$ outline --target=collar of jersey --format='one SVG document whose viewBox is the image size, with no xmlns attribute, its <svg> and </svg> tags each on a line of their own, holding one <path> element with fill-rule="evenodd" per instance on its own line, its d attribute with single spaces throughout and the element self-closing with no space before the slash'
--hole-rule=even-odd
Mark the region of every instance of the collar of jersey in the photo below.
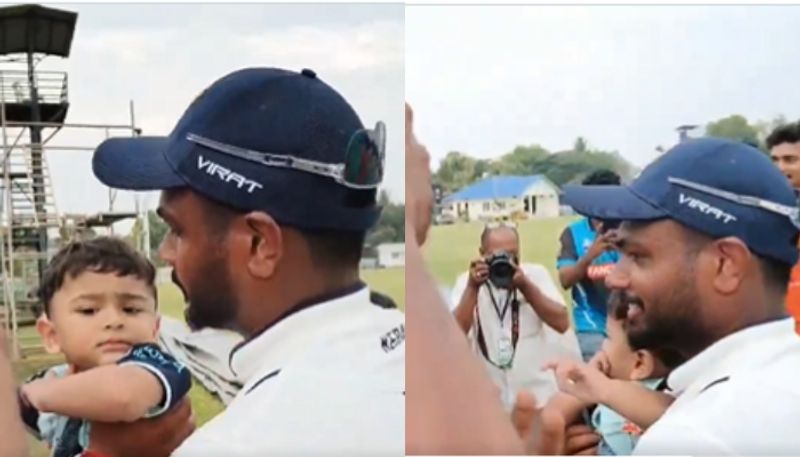
<svg viewBox="0 0 800 457">
<path fill-rule="evenodd" d="M 708 384 L 737 372 L 750 371 L 762 365 L 779 351 L 783 351 L 790 344 L 800 344 L 794 331 L 794 322 L 792 318 L 782 318 L 746 328 L 723 338 L 712 345 L 674 370 L 668 377 L 669 388 L 678 395 L 691 391 L 698 395 Z"/>
<path fill-rule="evenodd" d="M 338 331 L 338 322 L 353 319 L 359 308 L 369 304 L 369 289 L 361 282 L 355 291 L 351 288 L 344 294 L 304 304 L 296 311 L 279 320 L 234 349 L 230 358 L 230 367 L 234 374 L 245 384 L 258 373 L 282 369 L 285 364 L 292 359 L 293 355 L 301 352 L 310 344 L 325 338 L 326 333 Z"/>
</svg>

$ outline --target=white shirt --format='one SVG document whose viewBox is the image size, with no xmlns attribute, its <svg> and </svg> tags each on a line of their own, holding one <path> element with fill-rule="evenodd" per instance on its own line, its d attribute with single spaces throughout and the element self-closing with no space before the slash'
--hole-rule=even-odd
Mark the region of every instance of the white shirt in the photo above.
<svg viewBox="0 0 800 457">
<path fill-rule="evenodd" d="M 644 433 L 634 451 L 636 455 L 796 455 L 800 455 L 800 440 L 797 435 L 800 424 L 800 337 L 795 332 L 792 318 L 777 321 L 748 328 L 723 338 L 675 370 L 668 379 L 668 384 L 678 397 L 663 416 Z"/>
<path fill-rule="evenodd" d="M 510 306 L 501 320 L 496 310 L 494 303 L 502 310 L 510 291 L 496 288 L 488 281 L 478 291 L 478 301 L 473 317 L 473 324 L 468 334 L 473 351 L 483 360 L 491 378 L 500 390 L 503 403 L 507 410 L 511 410 L 518 391 L 524 389 L 531 391 L 536 397 L 538 404 L 544 404 L 558 389 L 552 372 L 542 370 L 542 365 L 551 359 L 563 357 L 581 360 L 574 332 L 570 329 L 564 334 L 560 334 L 542 321 L 520 291 L 516 292 L 520 304 L 519 311 L 519 336 L 511 369 L 502 370 L 485 359 L 478 344 L 477 334 L 478 316 L 484 337 L 487 353 L 493 361 L 498 362 L 499 342 L 502 337 L 511 338 L 512 320 L 512 312 Z M 563 295 L 544 266 L 537 264 L 524 263 L 520 267 L 544 295 L 565 307 Z M 451 308 L 456 309 L 467 286 L 469 272 L 464 272 L 456 281 L 451 293 Z"/>
<path fill-rule="evenodd" d="M 368 289 L 364 287 L 358 291 L 299 311 L 281 320 L 231 354 L 231 368 L 244 383 L 243 388 L 225 411 L 190 436 L 172 456 L 177 457 L 223 456 L 227 457 L 303 455 L 382 456 L 404 456 L 405 340 L 404 316 L 400 311 L 383 309 L 370 302 Z"/>
</svg>

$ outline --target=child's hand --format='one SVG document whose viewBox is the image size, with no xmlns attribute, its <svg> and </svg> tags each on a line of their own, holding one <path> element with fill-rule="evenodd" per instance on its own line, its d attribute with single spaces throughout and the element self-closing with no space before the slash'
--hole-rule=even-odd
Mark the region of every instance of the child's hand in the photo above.
<svg viewBox="0 0 800 457">
<path fill-rule="evenodd" d="M 570 360 L 560 360 L 547 363 L 543 368 L 553 370 L 559 389 L 563 392 L 573 396 L 584 402 L 592 404 L 603 403 L 606 395 L 609 389 L 610 379 L 596 367 L 591 366 L 587 364 Z"/>
<path fill-rule="evenodd" d="M 611 366 L 610 361 L 606 353 L 601 350 L 596 353 L 588 363 L 590 367 L 595 368 L 608 377 L 610 377 Z"/>
</svg>

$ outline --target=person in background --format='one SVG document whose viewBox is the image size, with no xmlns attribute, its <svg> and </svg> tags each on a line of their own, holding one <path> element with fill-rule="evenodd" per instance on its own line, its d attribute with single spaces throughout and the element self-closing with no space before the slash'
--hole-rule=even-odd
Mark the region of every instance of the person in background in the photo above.
<svg viewBox="0 0 800 457">
<path fill-rule="evenodd" d="M 565 228 L 560 237 L 561 250 L 557 260 L 557 266 L 562 287 L 570 289 L 573 301 L 572 314 L 579 345 L 584 361 L 589 361 L 599 349 L 605 337 L 606 305 L 608 298 L 608 290 L 604 284 L 605 277 L 619 259 L 619 255 L 613 248 L 614 222 L 591 218 L 582 218 Z M 611 170 L 597 170 L 583 180 L 583 185 L 620 185 L 620 176 Z"/>
<path fill-rule="evenodd" d="M 584 425 L 566 427 L 556 414 L 546 414 L 530 392 L 522 391 L 511 417 L 503 408 L 494 385 L 480 360 L 475 357 L 461 329 L 447 308 L 439 290 L 425 265 L 420 247 L 427 238 L 433 201 L 431 187 L 430 157 L 425 147 L 418 142 L 413 132 L 413 111 L 406 104 L 405 141 L 406 187 L 406 281 L 407 287 L 406 318 L 411 324 L 408 329 L 408 357 L 405 369 L 407 386 L 405 408 L 406 413 L 405 446 L 406 455 L 460 454 L 517 455 L 524 452 L 534 455 L 555 455 L 590 452 L 600 438 Z"/>
<path fill-rule="evenodd" d="M 517 392 L 522 389 L 530 391 L 542 402 L 547 401 L 557 390 L 554 377 L 539 368 L 549 358 L 568 355 L 559 349 L 554 338 L 549 337 L 553 331 L 562 334 L 569 329 L 569 318 L 562 295 L 546 268 L 540 264 L 520 263 L 521 253 L 519 235 L 515 226 L 505 223 L 486 225 L 480 237 L 479 257 L 471 262 L 469 270 L 459 276 L 452 291 L 451 303 L 455 304 L 454 316 L 467 336 L 475 353 L 484 362 L 493 381 L 500 391 L 502 400 L 507 411 L 512 408 Z"/>
<path fill-rule="evenodd" d="M 797 196 L 800 192 L 800 121 L 779 126 L 766 138 L 766 144 L 772 160 L 789 181 Z M 791 273 L 791 277 L 787 290 L 786 303 L 787 309 L 795 320 L 795 330 L 800 335 L 800 265 L 795 265 Z"/>
</svg>

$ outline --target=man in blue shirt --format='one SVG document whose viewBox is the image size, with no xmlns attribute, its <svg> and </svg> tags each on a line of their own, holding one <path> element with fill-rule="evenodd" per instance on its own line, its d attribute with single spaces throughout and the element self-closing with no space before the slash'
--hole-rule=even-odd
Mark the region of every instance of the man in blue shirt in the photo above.
<svg viewBox="0 0 800 457">
<path fill-rule="evenodd" d="M 614 221 L 603 221 L 596 219 L 583 218 L 566 227 L 560 237 L 561 248 L 557 263 L 561 285 L 566 289 L 570 288 L 573 301 L 572 313 L 579 345 L 583 359 L 588 362 L 599 349 L 605 336 L 606 320 L 606 307 L 608 292 L 604 284 L 605 277 L 619 259 L 619 254 L 613 250 Z M 620 185 L 620 176 L 610 170 L 597 170 L 584 179 L 583 185 Z"/>
</svg>

